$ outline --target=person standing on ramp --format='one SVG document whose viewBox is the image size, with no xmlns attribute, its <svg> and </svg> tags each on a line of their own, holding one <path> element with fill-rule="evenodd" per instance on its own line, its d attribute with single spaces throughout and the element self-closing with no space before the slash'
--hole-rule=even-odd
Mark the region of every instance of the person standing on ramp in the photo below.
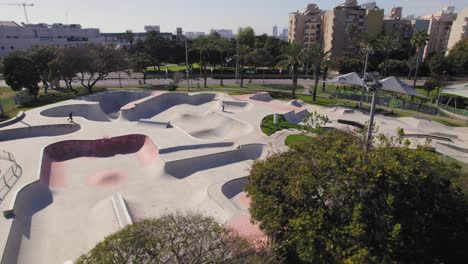
<svg viewBox="0 0 468 264">
<path fill-rule="evenodd" d="M 73 112 L 71 112 L 70 111 L 69 116 L 67 120 L 68 121 L 71 123 L 74 123 L 73 118 Z"/>
</svg>

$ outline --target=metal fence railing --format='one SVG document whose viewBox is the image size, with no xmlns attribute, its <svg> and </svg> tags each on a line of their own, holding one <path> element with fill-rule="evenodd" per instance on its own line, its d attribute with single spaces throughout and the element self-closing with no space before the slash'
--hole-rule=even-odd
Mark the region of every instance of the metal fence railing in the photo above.
<svg viewBox="0 0 468 264">
<path fill-rule="evenodd" d="M 1 160 L 10 161 L 11 165 L 5 172 L 1 172 L 0 181 L 0 205 L 13 187 L 18 181 L 21 177 L 23 172 L 21 167 L 17 164 L 16 160 L 12 154 L 6 151 L 0 150 L 0 158 Z"/>
<path fill-rule="evenodd" d="M 452 113 L 463 116 L 468 117 L 468 107 L 465 107 L 465 109 L 457 109 L 453 107 L 442 104 L 439 104 L 439 106 L 440 108 Z"/>
</svg>

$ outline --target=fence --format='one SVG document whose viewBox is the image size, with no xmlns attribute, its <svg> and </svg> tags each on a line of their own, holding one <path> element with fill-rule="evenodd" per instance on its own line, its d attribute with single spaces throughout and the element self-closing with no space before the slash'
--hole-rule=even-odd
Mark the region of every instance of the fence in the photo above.
<svg viewBox="0 0 468 264">
<path fill-rule="evenodd" d="M 440 108 L 452 113 L 463 116 L 468 117 L 468 107 L 465 107 L 465 109 L 457 109 L 450 106 L 445 105 L 441 103 L 439 105 Z"/>
<path fill-rule="evenodd" d="M 6 196 L 17 182 L 22 175 L 22 169 L 17 163 L 13 155 L 10 153 L 6 151 L 1 150 L 0 153 L 0 160 L 3 160 L 11 162 L 12 164 L 6 171 L 1 173 L 0 180 L 0 204 L 2 203 Z"/>
</svg>

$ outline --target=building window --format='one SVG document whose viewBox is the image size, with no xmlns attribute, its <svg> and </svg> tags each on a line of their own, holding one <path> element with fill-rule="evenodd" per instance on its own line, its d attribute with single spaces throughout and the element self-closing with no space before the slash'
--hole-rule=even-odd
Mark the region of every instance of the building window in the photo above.
<svg viewBox="0 0 468 264">
<path fill-rule="evenodd" d="M 10 49 L 13 50 L 15 49 L 14 46 L 10 46 Z"/>
</svg>

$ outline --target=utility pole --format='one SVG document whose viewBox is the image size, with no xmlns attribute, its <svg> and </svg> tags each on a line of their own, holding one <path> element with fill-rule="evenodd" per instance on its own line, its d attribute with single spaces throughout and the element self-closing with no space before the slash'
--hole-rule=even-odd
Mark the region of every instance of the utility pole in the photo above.
<svg viewBox="0 0 468 264">
<path fill-rule="evenodd" d="M 373 93 L 371 109 L 370 115 L 370 119 L 368 127 L 367 135 L 366 140 L 369 146 L 372 142 L 372 135 L 376 108 L 377 94 L 378 90 L 380 89 L 382 85 L 380 81 L 377 76 L 378 76 L 378 73 L 375 74 L 371 75 L 370 78 L 371 84 L 367 86 L 367 89 L 372 91 Z"/>
<path fill-rule="evenodd" d="M 369 53 L 371 52 L 371 49 L 367 47 L 365 50 L 366 51 L 365 60 L 364 70 L 363 75 L 362 92 L 361 99 L 359 103 L 359 108 L 363 108 L 362 107 L 364 96 L 364 91 L 366 88 L 366 83 L 365 78 L 366 80 L 367 69 Z"/>
<path fill-rule="evenodd" d="M 236 85 L 238 83 L 239 75 L 239 40 L 237 40 L 236 45 L 236 49 L 237 53 L 236 58 L 236 66 L 235 77 L 235 81 Z"/>
<path fill-rule="evenodd" d="M 188 59 L 188 50 L 187 37 L 185 37 L 185 47 L 186 63 L 186 88 L 188 93 L 190 89 L 189 87 L 190 87 L 189 73 L 190 74 Z"/>
</svg>

